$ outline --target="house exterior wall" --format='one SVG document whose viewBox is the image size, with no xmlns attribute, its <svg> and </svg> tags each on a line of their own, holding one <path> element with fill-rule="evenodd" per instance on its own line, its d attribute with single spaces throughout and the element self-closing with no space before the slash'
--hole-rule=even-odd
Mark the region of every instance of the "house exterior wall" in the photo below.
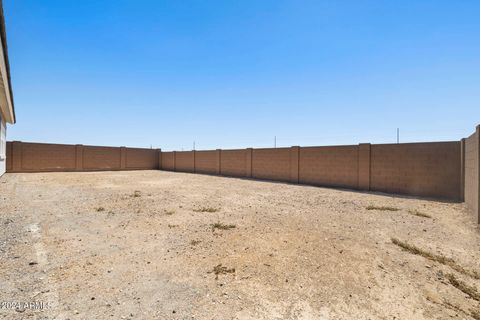
<svg viewBox="0 0 480 320">
<path fill-rule="evenodd" d="M 6 136 L 6 124 L 1 115 L 0 113 L 0 176 L 4 174 L 6 171 L 6 166 L 7 168 L 6 161 L 6 151 L 7 147 Z"/>
</svg>

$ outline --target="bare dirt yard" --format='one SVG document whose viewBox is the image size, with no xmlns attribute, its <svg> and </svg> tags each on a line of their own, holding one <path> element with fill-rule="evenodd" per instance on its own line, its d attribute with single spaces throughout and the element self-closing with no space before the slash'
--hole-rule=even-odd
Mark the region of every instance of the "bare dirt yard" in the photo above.
<svg viewBox="0 0 480 320">
<path fill-rule="evenodd" d="M 480 319 L 480 234 L 464 205 L 394 196 L 229 178 L 157 171 L 130 172 L 7 174 L 0 179 L 0 318 L 9 319 L 452 319 Z M 33 310 L 17 302 L 43 302 L 45 309 Z"/>
</svg>

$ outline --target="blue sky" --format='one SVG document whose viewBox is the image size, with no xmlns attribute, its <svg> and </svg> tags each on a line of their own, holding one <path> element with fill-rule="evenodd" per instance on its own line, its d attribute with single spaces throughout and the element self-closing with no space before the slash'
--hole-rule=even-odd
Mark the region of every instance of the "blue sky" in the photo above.
<svg viewBox="0 0 480 320">
<path fill-rule="evenodd" d="M 454 1 L 428 0 L 395 1 L 245 0 L 239 1 L 201 0 L 99 0 L 70 1 L 60 0 L 4 0 L 16 111 L 18 123 L 8 129 L 8 140 L 104 145 L 158 147 L 167 150 L 191 149 L 194 140 L 198 149 L 273 146 L 274 135 L 278 146 L 355 144 L 360 142 L 387 143 L 396 141 L 396 127 L 400 128 L 402 142 L 456 140 L 469 135 L 480 121 L 480 1 Z"/>
</svg>

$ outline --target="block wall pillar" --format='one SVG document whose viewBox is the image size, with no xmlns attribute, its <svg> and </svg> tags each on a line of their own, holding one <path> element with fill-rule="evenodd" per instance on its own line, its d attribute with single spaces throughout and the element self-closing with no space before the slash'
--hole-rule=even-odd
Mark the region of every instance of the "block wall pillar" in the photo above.
<svg viewBox="0 0 480 320">
<path fill-rule="evenodd" d="M 477 204 L 476 209 L 477 207 L 476 217 L 475 217 L 478 224 L 480 224 L 480 126 L 479 124 L 476 128 L 477 142 L 477 147 L 476 145 L 477 153 L 477 159 L 478 159 L 476 164 L 477 168 L 476 167 L 477 175 L 476 179 L 477 187 Z"/>
<path fill-rule="evenodd" d="M 22 169 L 22 142 L 20 141 L 13 141 L 12 144 L 12 171 L 15 172 L 20 172 Z"/>
<path fill-rule="evenodd" d="M 253 153 L 253 149 L 251 148 L 247 148 L 246 151 L 246 177 L 251 178 L 252 176 L 252 169 Z"/>
<path fill-rule="evenodd" d="M 368 191 L 370 190 L 371 166 L 371 144 L 367 143 L 363 144 L 359 144 L 358 149 L 358 189 Z"/>
<path fill-rule="evenodd" d="M 217 149 L 216 152 L 216 173 L 217 175 L 221 175 L 221 149 Z"/>
<path fill-rule="evenodd" d="M 173 151 L 173 171 L 176 171 L 176 151 Z"/>
<path fill-rule="evenodd" d="M 126 149 L 123 145 L 121 148 L 120 146 L 120 170 L 125 170 L 126 166 Z"/>
<path fill-rule="evenodd" d="M 195 173 L 196 173 L 196 152 L 194 149 L 192 152 L 192 172 Z"/>
<path fill-rule="evenodd" d="M 162 170 L 162 153 L 161 149 L 157 149 L 157 168 L 158 170 Z"/>
<path fill-rule="evenodd" d="M 83 145 L 79 144 L 78 143 L 75 147 L 75 170 L 78 171 L 82 171 L 83 169 Z"/>
<path fill-rule="evenodd" d="M 460 150 L 461 148 L 460 155 L 461 160 L 460 167 L 460 191 L 459 193 L 460 201 L 465 201 L 465 143 L 466 139 L 464 137 L 460 142 Z"/>
<path fill-rule="evenodd" d="M 298 146 L 292 146 L 290 149 L 290 182 L 293 183 L 298 184 L 299 182 L 299 173 L 300 165 L 299 167 L 300 155 L 300 147 Z"/>
</svg>

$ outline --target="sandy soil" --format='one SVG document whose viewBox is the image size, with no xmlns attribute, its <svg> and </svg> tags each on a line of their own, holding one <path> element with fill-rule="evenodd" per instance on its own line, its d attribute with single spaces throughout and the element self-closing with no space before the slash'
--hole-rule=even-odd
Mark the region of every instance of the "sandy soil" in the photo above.
<svg viewBox="0 0 480 320">
<path fill-rule="evenodd" d="M 472 289 L 480 287 L 480 281 L 470 274 L 480 270 L 480 233 L 463 204 L 458 204 L 366 193 L 229 178 L 156 171 L 128 172 L 15 174 L 6 174 L 0 180 L 0 304 L 0 318 L 9 319 L 371 319 L 474 319 L 480 302 L 453 285 L 447 276 L 451 274 Z M 446 265 L 406 251 L 392 243 L 392 236 L 428 252 L 454 259 Z M 9 309 L 5 302 L 43 302 L 49 307 L 43 310 Z M 368 205 L 396 207 L 399 211 L 367 210 Z M 415 216 L 412 210 L 427 214 L 432 218 Z M 231 229 L 212 229 L 215 222 Z M 201 212 L 202 208 L 219 210 L 215 212 Z"/>
</svg>

